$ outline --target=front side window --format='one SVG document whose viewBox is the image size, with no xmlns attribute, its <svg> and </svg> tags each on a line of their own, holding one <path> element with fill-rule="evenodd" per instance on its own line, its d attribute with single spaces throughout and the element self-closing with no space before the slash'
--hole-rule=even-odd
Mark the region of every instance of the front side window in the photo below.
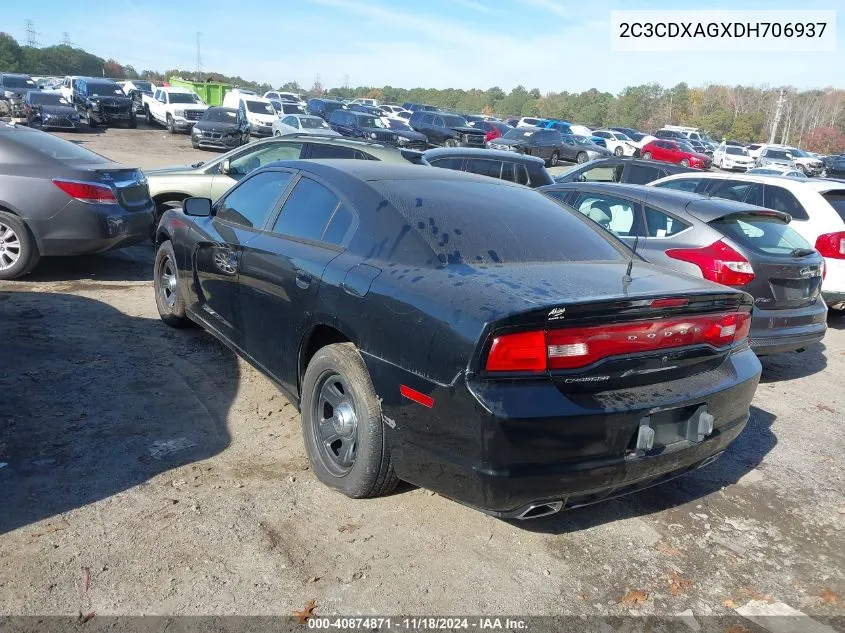
<svg viewBox="0 0 845 633">
<path fill-rule="evenodd" d="M 302 143 L 291 143 L 279 142 L 266 145 L 257 150 L 248 151 L 230 162 L 229 173 L 235 175 L 245 175 L 265 165 L 281 160 L 296 160 L 300 158 L 303 145 Z"/>
<path fill-rule="evenodd" d="M 297 117 L 289 116 L 281 120 L 283 124 L 299 129 L 299 123 Z"/>
<path fill-rule="evenodd" d="M 308 178 L 301 178 L 287 199 L 273 227 L 274 232 L 302 239 L 317 241 L 321 240 L 340 202 L 337 196 L 324 186 Z"/>
<path fill-rule="evenodd" d="M 616 166 L 599 166 L 583 171 L 579 180 L 583 182 L 620 182 L 624 167 L 621 164 Z"/>
<path fill-rule="evenodd" d="M 249 228 L 262 229 L 270 216 L 275 210 L 278 200 L 289 184 L 292 177 L 291 173 L 270 171 L 259 174 L 245 181 L 234 189 L 219 203 L 215 216 L 219 219 Z"/>
<path fill-rule="evenodd" d="M 460 170 L 463 162 L 463 158 L 457 157 L 449 157 L 447 158 L 443 158 L 430 161 L 430 165 L 436 167 L 449 169 L 456 170 Z"/>
<path fill-rule="evenodd" d="M 695 192 L 702 180 L 703 179 L 694 177 L 690 178 L 677 179 L 659 183 L 655 185 L 657 187 L 670 189 L 689 192 Z"/>
<path fill-rule="evenodd" d="M 634 230 L 635 222 L 635 210 L 632 203 L 620 198 L 590 192 L 580 194 L 573 205 L 580 212 L 604 228 L 621 237 L 632 236 L 636 234 Z"/>
<path fill-rule="evenodd" d="M 500 178 L 502 171 L 502 161 L 483 159 L 468 159 L 465 171 L 494 178 Z"/>
<path fill-rule="evenodd" d="M 361 152 L 355 149 L 339 145 L 312 143 L 309 159 L 353 159 L 364 160 L 367 158 Z"/>
</svg>

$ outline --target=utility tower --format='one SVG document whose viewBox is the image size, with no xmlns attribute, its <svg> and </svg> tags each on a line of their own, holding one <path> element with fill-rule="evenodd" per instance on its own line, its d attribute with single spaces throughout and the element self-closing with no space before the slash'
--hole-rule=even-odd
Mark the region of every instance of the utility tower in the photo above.
<svg viewBox="0 0 845 633">
<path fill-rule="evenodd" d="M 72 44 L 68 31 L 67 33 L 66 31 L 62 33 L 62 45 L 70 47 L 72 46 Z"/>
<path fill-rule="evenodd" d="M 196 80 L 199 81 L 201 80 L 202 66 L 202 62 L 200 42 L 202 33 L 198 31 L 196 33 Z"/>
<path fill-rule="evenodd" d="M 27 45 L 31 47 L 38 47 L 38 42 L 36 38 L 39 34 L 39 33 L 35 31 L 33 21 L 31 20 L 26 20 L 26 37 Z"/>
<path fill-rule="evenodd" d="M 776 135 L 782 113 L 785 100 L 784 95 L 785 90 L 781 89 L 778 100 L 775 113 L 773 119 L 768 142 L 770 144 L 774 144 L 775 142 Z"/>
</svg>

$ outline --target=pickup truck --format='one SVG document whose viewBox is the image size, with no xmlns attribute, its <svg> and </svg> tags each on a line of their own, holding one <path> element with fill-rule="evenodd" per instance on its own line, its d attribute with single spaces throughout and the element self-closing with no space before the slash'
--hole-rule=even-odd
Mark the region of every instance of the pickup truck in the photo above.
<svg viewBox="0 0 845 633">
<path fill-rule="evenodd" d="M 157 123 L 166 127 L 171 134 L 175 134 L 180 131 L 190 132 L 196 122 L 200 120 L 209 106 L 203 102 L 197 94 L 185 88 L 174 87 L 156 88 L 152 96 L 143 94 L 142 99 L 147 124 Z"/>
</svg>

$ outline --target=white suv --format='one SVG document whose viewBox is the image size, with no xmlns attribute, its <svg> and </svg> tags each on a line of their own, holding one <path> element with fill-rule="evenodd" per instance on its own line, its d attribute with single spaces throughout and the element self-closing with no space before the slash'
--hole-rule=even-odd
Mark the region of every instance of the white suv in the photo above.
<svg viewBox="0 0 845 633">
<path fill-rule="evenodd" d="M 638 151 L 638 146 L 632 139 L 622 132 L 611 130 L 601 129 L 592 131 L 592 136 L 599 137 L 605 139 L 607 149 L 613 152 L 615 156 L 619 157 L 624 156 L 634 156 Z"/>
<path fill-rule="evenodd" d="M 780 177 L 743 174 L 683 173 L 669 176 L 652 182 L 646 186 L 664 187 L 743 202 L 787 213 L 792 217 L 790 226 L 821 253 L 825 260 L 825 276 L 822 286 L 822 293 L 827 304 L 834 309 L 845 309 L 845 182 L 825 179 L 796 179 Z"/>
<path fill-rule="evenodd" d="M 755 167 L 755 160 L 744 147 L 722 144 L 715 150 L 713 157 L 713 164 L 721 169 L 729 170 L 733 170 L 737 169 L 745 171 Z"/>
</svg>

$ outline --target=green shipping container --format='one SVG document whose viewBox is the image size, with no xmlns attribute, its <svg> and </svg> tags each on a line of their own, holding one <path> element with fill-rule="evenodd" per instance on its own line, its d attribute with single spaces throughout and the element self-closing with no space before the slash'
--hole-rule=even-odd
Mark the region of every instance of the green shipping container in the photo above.
<svg viewBox="0 0 845 633">
<path fill-rule="evenodd" d="M 225 94 L 233 87 L 229 84 L 213 82 L 192 81 L 172 76 L 169 80 L 170 85 L 174 87 L 183 87 L 194 91 L 206 103 L 213 106 L 218 106 L 222 105 Z"/>
</svg>

